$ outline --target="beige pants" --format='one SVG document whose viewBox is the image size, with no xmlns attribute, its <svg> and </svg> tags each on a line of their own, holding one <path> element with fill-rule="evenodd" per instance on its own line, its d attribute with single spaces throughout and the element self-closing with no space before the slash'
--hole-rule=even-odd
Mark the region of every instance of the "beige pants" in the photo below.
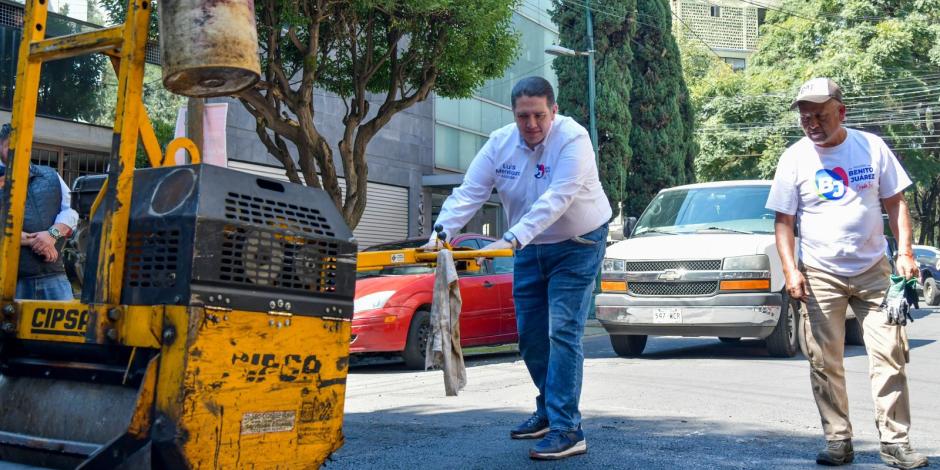
<svg viewBox="0 0 940 470">
<path fill-rule="evenodd" d="M 846 310 L 849 304 L 862 326 L 868 355 L 872 394 L 876 410 L 876 421 L 881 441 L 889 443 L 907 442 L 910 423 L 909 393 L 905 371 L 907 359 L 907 339 L 904 327 L 886 325 L 886 314 L 879 309 L 889 283 L 890 265 L 884 259 L 861 275 L 849 277 L 835 275 L 809 267 L 804 268 L 809 294 L 804 302 L 801 317 L 800 331 L 802 348 L 811 365 L 811 383 L 827 441 L 852 438 L 852 428 L 849 419 L 843 360 L 844 350 Z"/>
</svg>

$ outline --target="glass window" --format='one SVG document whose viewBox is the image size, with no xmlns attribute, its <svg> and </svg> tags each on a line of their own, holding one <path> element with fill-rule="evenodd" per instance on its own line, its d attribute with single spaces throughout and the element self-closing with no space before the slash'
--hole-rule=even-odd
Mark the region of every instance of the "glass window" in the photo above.
<svg viewBox="0 0 940 470">
<path fill-rule="evenodd" d="M 457 245 L 458 247 L 467 248 L 475 250 L 480 248 L 480 244 L 478 240 L 473 238 L 469 238 L 460 241 Z"/>
<path fill-rule="evenodd" d="M 545 77 L 557 89 L 557 79 L 551 66 L 552 56 L 546 55 L 543 49 L 557 41 L 558 35 L 553 31 L 543 26 L 529 18 L 515 13 L 512 20 L 516 31 L 520 34 L 521 48 L 520 54 L 517 60 L 506 72 L 502 77 L 487 82 L 476 94 L 486 99 L 509 106 L 511 103 L 510 99 L 511 89 L 517 80 L 525 76 L 538 75 Z"/>
<path fill-rule="evenodd" d="M 452 169 L 460 169 L 460 131 L 451 127 L 438 124 L 435 127 L 435 158 L 437 166 Z"/>
<path fill-rule="evenodd" d="M 460 104 L 462 100 L 458 100 L 440 97 L 435 97 L 435 112 L 437 121 L 451 123 L 449 124 L 459 125 L 460 111 Z"/>
<path fill-rule="evenodd" d="M 723 58 L 723 61 L 731 66 L 733 70 L 738 71 L 745 69 L 746 65 L 746 60 L 742 58 L 731 58 L 725 57 L 727 58 Z"/>
<path fill-rule="evenodd" d="M 513 272 L 514 257 L 497 257 L 492 259 L 492 272 L 496 274 L 511 273 Z"/>
<path fill-rule="evenodd" d="M 459 103 L 459 110 L 458 125 L 461 127 L 472 130 L 481 130 L 482 121 L 481 116 L 482 112 L 481 108 L 483 103 L 478 100 L 470 99 L 468 100 L 461 100 Z"/>
<path fill-rule="evenodd" d="M 937 254 L 930 250 L 922 249 L 916 249 L 916 247 L 913 251 L 917 262 L 921 264 L 931 265 L 932 266 L 937 264 Z"/>
<path fill-rule="evenodd" d="M 755 233 L 773 233 L 775 213 L 764 207 L 769 191 L 769 186 L 734 186 L 730 187 L 712 187 L 665 191 L 656 196 L 640 217 L 633 235 L 665 233 L 694 233 L 702 231 L 721 231 Z"/>
</svg>

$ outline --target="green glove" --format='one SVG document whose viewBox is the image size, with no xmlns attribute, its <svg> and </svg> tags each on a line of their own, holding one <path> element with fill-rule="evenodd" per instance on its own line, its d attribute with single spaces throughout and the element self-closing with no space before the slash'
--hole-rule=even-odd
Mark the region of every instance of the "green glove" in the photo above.
<svg viewBox="0 0 940 470">
<path fill-rule="evenodd" d="M 913 318 L 910 313 L 911 308 L 918 308 L 918 300 L 916 291 L 917 281 L 916 279 L 905 280 L 903 276 L 895 275 L 890 275 L 890 279 L 891 283 L 886 293 L 882 306 L 887 315 L 887 324 L 892 325 L 906 325 L 909 319 L 913 323 Z"/>
</svg>

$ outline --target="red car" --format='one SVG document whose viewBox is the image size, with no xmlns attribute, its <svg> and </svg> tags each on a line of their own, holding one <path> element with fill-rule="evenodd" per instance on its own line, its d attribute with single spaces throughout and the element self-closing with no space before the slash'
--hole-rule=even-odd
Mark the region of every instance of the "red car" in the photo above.
<svg viewBox="0 0 940 470">
<path fill-rule="evenodd" d="M 429 320 L 434 280 L 433 269 L 425 266 L 396 266 L 377 271 L 359 273 L 356 285 L 355 302 L 350 352 L 354 354 L 372 353 L 400 354 L 409 368 L 424 369 L 425 349 L 430 331 Z M 460 317 L 461 347 L 498 345 L 517 342 L 518 338 L 512 293 L 513 259 L 504 257 L 487 260 L 479 272 L 458 271 L 462 305 Z M 488 237 L 472 234 L 462 234 L 455 237 L 452 243 L 456 247 L 480 249 L 494 240 Z M 378 251 L 417 247 L 426 243 L 427 239 L 413 239 L 370 247 L 365 251 Z"/>
</svg>

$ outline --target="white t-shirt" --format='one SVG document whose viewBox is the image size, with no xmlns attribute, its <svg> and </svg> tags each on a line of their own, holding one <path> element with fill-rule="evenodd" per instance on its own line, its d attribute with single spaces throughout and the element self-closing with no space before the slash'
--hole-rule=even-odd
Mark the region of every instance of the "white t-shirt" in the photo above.
<svg viewBox="0 0 940 470">
<path fill-rule="evenodd" d="M 896 195 L 911 185 L 911 181 L 893 153 L 881 138 L 869 133 L 846 128 L 848 138 L 838 146 L 826 148 L 816 146 L 810 139 L 805 137 L 787 149 L 780 158 L 766 207 L 785 214 L 796 215 L 800 230 L 800 256 L 804 264 L 836 275 L 853 276 L 864 272 L 884 257 L 886 244 L 880 200 Z"/>
</svg>

